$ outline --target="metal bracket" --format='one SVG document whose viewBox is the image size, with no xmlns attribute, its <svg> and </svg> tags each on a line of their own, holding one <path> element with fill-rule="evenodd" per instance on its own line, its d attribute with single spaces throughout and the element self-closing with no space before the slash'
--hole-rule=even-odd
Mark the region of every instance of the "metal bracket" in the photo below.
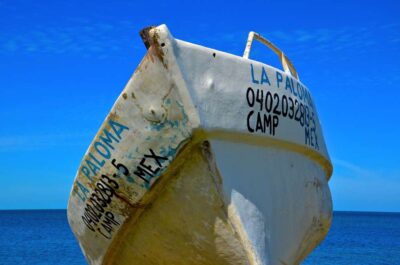
<svg viewBox="0 0 400 265">
<path fill-rule="evenodd" d="M 278 55 L 279 58 L 282 64 L 284 71 L 288 74 L 295 77 L 295 78 L 299 80 L 299 77 L 297 72 L 292 63 L 288 58 L 281 50 L 268 40 L 266 39 L 256 32 L 250 31 L 248 37 L 245 50 L 243 55 L 243 59 L 244 58 L 248 59 L 249 57 L 250 52 L 253 40 L 254 39 L 258 40 L 259 41 L 265 45 Z"/>
</svg>

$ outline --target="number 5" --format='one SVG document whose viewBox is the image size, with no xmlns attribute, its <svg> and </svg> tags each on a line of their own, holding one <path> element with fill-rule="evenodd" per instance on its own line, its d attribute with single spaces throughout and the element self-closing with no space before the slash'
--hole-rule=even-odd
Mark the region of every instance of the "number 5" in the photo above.
<svg viewBox="0 0 400 265">
<path fill-rule="evenodd" d="M 126 176 L 130 175 L 129 174 L 129 170 L 124 165 L 120 163 L 116 164 L 116 159 L 113 159 L 111 163 L 112 163 L 112 164 L 118 171 L 120 173 L 124 174 Z"/>
</svg>

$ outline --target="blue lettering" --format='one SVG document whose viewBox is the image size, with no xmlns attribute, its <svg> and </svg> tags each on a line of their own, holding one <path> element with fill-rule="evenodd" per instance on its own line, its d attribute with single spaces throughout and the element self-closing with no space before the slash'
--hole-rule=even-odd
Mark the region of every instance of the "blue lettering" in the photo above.
<svg viewBox="0 0 400 265">
<path fill-rule="evenodd" d="M 291 87 L 293 88 L 294 95 L 297 96 L 296 92 L 294 91 L 296 90 L 294 85 L 293 80 L 294 79 L 290 78 L 291 83 Z"/>
<path fill-rule="evenodd" d="M 86 177 L 91 181 L 93 181 L 93 179 L 91 178 L 89 169 L 85 166 L 82 166 L 81 171 L 82 172 L 83 172 Z"/>
<path fill-rule="evenodd" d="M 104 129 L 103 132 L 105 136 L 100 136 L 100 138 L 107 146 L 113 150 L 114 150 L 114 147 L 112 145 L 113 140 L 117 142 L 118 144 L 119 142 L 119 140 L 112 134 L 106 129 Z"/>
<path fill-rule="evenodd" d="M 89 190 L 82 184 L 78 181 L 76 181 L 76 183 L 79 189 L 83 192 L 83 197 L 80 192 L 75 189 L 74 190 L 74 191 L 83 202 L 87 199 L 86 193 L 89 193 Z"/>
<path fill-rule="evenodd" d="M 286 85 L 285 89 L 287 90 L 289 88 L 291 92 L 292 94 L 293 92 L 293 88 L 292 88 L 290 80 L 288 76 L 286 76 Z"/>
<path fill-rule="evenodd" d="M 252 82 L 256 84 L 259 84 L 259 81 L 254 78 L 254 71 L 252 63 L 251 65 L 250 63 L 251 69 Z"/>
<path fill-rule="evenodd" d="M 103 159 L 101 162 L 91 153 L 89 153 L 90 158 L 92 158 L 97 164 L 100 168 L 104 166 L 103 165 L 105 164 L 105 162 Z"/>
<path fill-rule="evenodd" d="M 302 101 L 304 93 L 303 87 L 299 84 L 301 83 L 297 83 L 297 87 L 296 85 L 297 89 L 297 93 L 299 94 L 299 97 Z"/>
<path fill-rule="evenodd" d="M 119 139 L 121 139 L 121 134 L 124 130 L 128 130 L 130 129 L 126 126 L 114 121 L 110 119 L 109 122 L 109 124 Z"/>
<path fill-rule="evenodd" d="M 92 171 L 93 175 L 96 175 L 98 170 L 100 170 L 100 168 L 98 167 L 89 160 L 87 159 L 85 160 L 91 171 Z"/>
<path fill-rule="evenodd" d="M 261 83 L 261 84 L 265 83 L 269 83 L 267 84 L 271 85 L 267 75 L 266 69 L 265 71 L 264 67 L 262 67 Z"/>
<path fill-rule="evenodd" d="M 109 159 L 111 157 L 111 153 L 108 149 L 103 143 L 99 142 L 95 142 L 94 146 L 96 150 L 100 155 L 106 159 Z"/>
<path fill-rule="evenodd" d="M 279 83 L 281 83 L 283 79 L 282 75 L 280 74 L 282 73 L 276 72 L 277 87 L 279 88 Z"/>
</svg>

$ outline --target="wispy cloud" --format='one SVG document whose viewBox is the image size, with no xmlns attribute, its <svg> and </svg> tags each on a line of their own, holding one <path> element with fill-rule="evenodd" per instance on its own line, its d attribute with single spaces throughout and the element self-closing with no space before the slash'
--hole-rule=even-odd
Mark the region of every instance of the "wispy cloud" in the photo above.
<svg viewBox="0 0 400 265">
<path fill-rule="evenodd" d="M 37 26 L 27 29 L 9 29 L 5 31 L 0 31 L 0 39 L 5 41 L 0 42 L 0 54 L 13 54 L 17 53 L 22 54 L 78 54 L 82 56 L 101 56 L 106 57 L 118 50 L 132 48 L 139 48 L 139 43 L 134 44 L 131 39 L 132 35 L 127 36 L 127 32 L 132 33 L 131 24 L 126 21 L 117 21 L 113 24 L 109 23 L 93 23 L 80 21 L 80 23 L 76 22 L 69 26 L 65 27 L 55 26 L 51 27 Z"/>
<path fill-rule="evenodd" d="M 314 60 L 317 56 L 319 62 L 334 61 L 347 61 L 349 56 L 363 56 L 372 52 L 377 53 L 390 51 L 394 54 L 400 53 L 400 23 L 393 23 L 382 25 L 371 25 L 359 27 L 306 28 L 300 28 L 288 30 L 279 29 L 258 32 L 278 46 L 294 61 L 301 56 L 301 61 Z M 241 29 L 233 32 L 209 34 L 211 32 L 205 32 L 198 34 L 196 38 L 189 36 L 189 40 L 198 43 L 204 43 L 210 47 L 221 48 L 225 51 L 231 52 L 240 55 L 244 48 L 248 32 Z M 254 54 L 258 53 L 254 46 Z"/>
<path fill-rule="evenodd" d="M 389 179 L 396 179 L 400 178 L 400 170 L 395 171 L 384 168 L 376 168 L 372 169 L 365 166 L 361 166 L 351 161 L 342 160 L 342 159 L 333 158 L 332 161 L 334 165 L 335 170 L 334 171 L 335 176 L 341 178 L 364 179 L 382 179 L 380 180 Z"/>
<path fill-rule="evenodd" d="M 368 170 L 357 165 L 351 162 L 339 159 L 333 159 L 333 161 L 334 165 L 341 168 L 355 176 L 375 176 L 379 175 L 377 173 L 370 170 Z"/>
<path fill-rule="evenodd" d="M 400 171 L 392 171 L 385 169 L 370 169 L 345 160 L 337 159 L 333 159 L 334 168 L 334 174 L 329 183 L 332 191 L 332 195 L 334 202 L 334 206 L 336 210 L 352 210 L 375 211 L 399 211 L 400 199 L 400 184 L 398 180 L 400 176 Z"/>
<path fill-rule="evenodd" d="M 88 141 L 95 134 L 92 132 L 87 132 L 85 133 L 74 133 L 38 135 L 30 135 L 8 136 L 4 136 L 0 137 L 0 152 L 4 152 L 11 151 L 33 149 L 54 147 L 79 145 L 83 143 Z"/>
<path fill-rule="evenodd" d="M 324 52 L 329 52 L 345 50 L 350 50 L 356 53 L 365 53 L 367 49 L 381 44 L 381 46 L 391 46 L 388 48 L 400 49 L 396 44 L 400 36 L 400 23 L 395 24 L 379 25 L 364 27 L 354 27 L 332 28 L 303 29 L 289 30 L 278 30 L 267 32 L 262 32 L 263 35 L 275 42 L 288 47 L 291 54 L 295 54 L 314 53 L 311 51 Z M 377 38 L 380 42 L 376 42 Z M 293 43 L 295 43 L 295 49 L 294 47 Z"/>
</svg>

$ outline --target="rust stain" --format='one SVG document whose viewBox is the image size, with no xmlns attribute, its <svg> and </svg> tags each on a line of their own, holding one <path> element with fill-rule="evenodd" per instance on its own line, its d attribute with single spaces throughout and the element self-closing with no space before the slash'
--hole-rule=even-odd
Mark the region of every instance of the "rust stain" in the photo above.
<svg viewBox="0 0 400 265">
<path fill-rule="evenodd" d="M 151 62 L 154 63 L 153 50 L 153 46 L 151 46 L 148 50 L 148 54 L 145 56 L 149 58 L 147 59 L 150 59 Z"/>
<path fill-rule="evenodd" d="M 135 208 L 133 209 L 141 208 L 143 209 L 148 207 L 150 205 L 148 204 L 142 203 L 141 201 L 133 203 L 123 194 L 116 192 L 115 195 L 118 198 L 122 201 L 126 203 L 130 208 Z"/>
<path fill-rule="evenodd" d="M 144 28 L 139 32 L 139 34 L 143 41 L 146 48 L 147 48 L 148 50 L 152 43 L 151 42 L 150 33 L 149 35 L 150 30 L 154 29 L 156 27 L 154 26 L 149 26 Z"/>
<path fill-rule="evenodd" d="M 165 56 L 164 52 L 162 48 L 163 47 L 165 46 L 165 43 L 159 43 L 159 38 L 160 38 L 156 30 L 154 30 L 153 41 L 154 52 L 155 56 L 159 59 L 166 69 L 168 69 L 166 62 L 165 64 L 164 56 Z"/>
<path fill-rule="evenodd" d="M 167 65 L 164 59 L 165 55 L 163 49 L 164 46 L 165 48 L 165 43 L 160 43 L 160 37 L 157 30 L 154 26 L 150 26 L 145 28 L 140 31 L 140 35 L 145 45 L 148 50 L 148 54 L 151 61 L 154 62 L 154 60 L 153 56 L 159 59 L 160 61 L 166 69 L 168 69 Z"/>
</svg>

